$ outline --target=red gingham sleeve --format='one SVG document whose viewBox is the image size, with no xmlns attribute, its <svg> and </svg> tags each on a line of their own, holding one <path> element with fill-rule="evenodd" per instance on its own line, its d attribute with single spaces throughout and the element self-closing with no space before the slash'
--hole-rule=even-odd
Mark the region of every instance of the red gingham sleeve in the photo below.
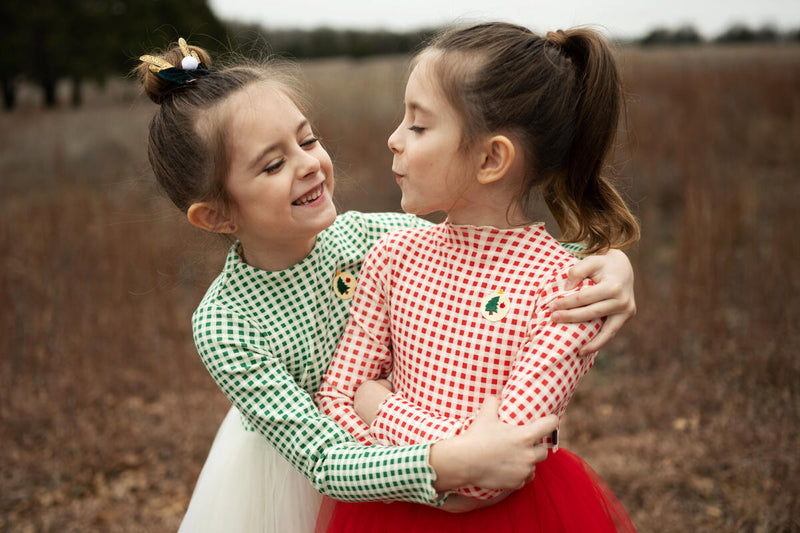
<svg viewBox="0 0 800 533">
<path fill-rule="evenodd" d="M 389 312 L 386 300 L 385 281 L 388 260 L 383 248 L 387 240 L 381 239 L 365 258 L 350 309 L 350 317 L 320 389 L 315 398 L 320 410 L 344 427 L 363 444 L 374 444 L 373 440 L 369 434 L 369 428 L 356 413 L 354 405 L 355 390 L 364 381 L 388 376 L 392 363 Z"/>
<path fill-rule="evenodd" d="M 577 351 L 599 331 L 602 320 L 573 324 L 558 324 L 551 321 L 547 305 L 554 299 L 572 293 L 563 290 L 566 279 L 566 269 L 555 276 L 539 290 L 537 307 L 532 317 L 527 340 L 517 354 L 511 374 L 501 393 L 500 419 L 508 423 L 523 424 L 549 414 L 556 414 L 561 417 L 579 381 L 593 365 L 594 356 L 580 357 Z M 437 412 L 424 409 L 396 393 L 382 403 L 378 415 L 369 430 L 377 443 L 397 445 L 431 442 L 459 434 L 468 428 L 474 417 L 456 419 L 447 417 Z M 469 487 L 458 492 L 472 497 L 487 498 L 497 495 L 498 491 Z M 574 290 L 580 290 L 584 284 Z"/>
<path fill-rule="evenodd" d="M 398 445 L 433 442 L 451 437 L 460 433 L 467 429 L 475 417 L 461 418 L 453 418 L 435 411 L 423 408 L 399 394 L 392 394 L 381 403 L 376 417 L 369 429 L 371 435 L 376 443 L 384 445 Z"/>
<path fill-rule="evenodd" d="M 579 349 L 588 342 L 599 332 L 603 319 L 580 323 L 560 324 L 552 322 L 549 311 L 546 307 L 553 299 L 566 295 L 562 287 L 567 278 L 565 273 L 560 275 L 543 289 L 541 303 L 531 324 L 529 339 L 518 353 L 511 376 L 503 388 L 499 415 L 502 420 L 509 423 L 522 424 L 549 414 L 556 414 L 561 418 L 580 380 L 594 364 L 595 355 L 580 357 L 578 353 Z"/>
</svg>

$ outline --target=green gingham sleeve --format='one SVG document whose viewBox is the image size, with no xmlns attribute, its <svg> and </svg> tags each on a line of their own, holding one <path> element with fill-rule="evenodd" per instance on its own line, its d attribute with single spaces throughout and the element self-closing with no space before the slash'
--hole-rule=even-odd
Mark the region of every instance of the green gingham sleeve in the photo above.
<svg viewBox="0 0 800 533">
<path fill-rule="evenodd" d="M 585 254 L 586 247 L 585 243 L 577 242 L 560 242 L 561 246 L 565 249 L 572 255 L 577 258 L 582 259 L 585 257 L 584 252 Z"/>
<path fill-rule="evenodd" d="M 357 445 L 348 433 L 332 420 L 318 412 L 309 394 L 297 384 L 279 359 L 269 352 L 258 329 L 228 310 L 213 306 L 201 306 L 193 316 L 195 340 L 203 361 L 217 383 L 232 402 L 281 454 L 305 475 L 319 492 L 343 501 L 396 500 L 438 505 L 438 494 L 431 488 L 436 476 L 428 462 L 429 446 L 383 447 Z"/>
<path fill-rule="evenodd" d="M 369 237 L 375 237 L 375 242 L 370 242 L 370 247 L 387 233 L 387 232 L 398 229 L 408 229 L 418 227 L 427 227 L 435 224 L 422 218 L 410 214 L 393 212 L 369 213 L 349 212 L 342 216 L 348 217 L 352 215 L 354 219 L 358 219 Z"/>
</svg>

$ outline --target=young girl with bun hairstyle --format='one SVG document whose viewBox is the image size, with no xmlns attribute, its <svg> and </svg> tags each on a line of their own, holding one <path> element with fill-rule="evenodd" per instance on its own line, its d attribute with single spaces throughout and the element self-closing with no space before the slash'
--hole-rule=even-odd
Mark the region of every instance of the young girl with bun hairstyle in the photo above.
<svg viewBox="0 0 800 533">
<path fill-rule="evenodd" d="M 525 424 L 549 414 L 561 418 L 579 382 L 594 363 L 594 354 L 583 358 L 578 351 L 601 330 L 602 318 L 567 324 L 553 323 L 549 305 L 555 300 L 584 290 L 587 282 L 568 290 L 567 273 L 577 260 L 538 222 L 537 200 L 547 205 L 560 226 L 563 240 L 585 242 L 590 253 L 631 244 L 639 237 L 638 225 L 621 198 L 601 173 L 614 138 L 621 107 L 621 83 L 610 48 L 599 34 L 587 29 L 552 32 L 542 38 L 523 27 L 502 23 L 489 23 L 446 31 L 416 57 L 406 88 L 404 118 L 389 140 L 395 176 L 402 190 L 402 209 L 416 215 L 445 210 L 448 220 L 437 226 L 398 230 L 382 238 L 365 258 L 345 332 L 317 397 L 320 408 L 367 445 L 414 445 L 458 436 L 470 428 L 484 399 L 499 396 L 499 417 L 509 424 Z M 474 511 L 456 515 L 413 504 L 337 503 L 329 532 L 609 532 L 634 530 L 623 507 L 593 470 L 575 454 L 557 447 L 557 433 L 544 440 L 553 449 L 524 486 L 513 494 L 471 482 L 458 488 L 456 497 L 471 499 Z"/>
<path fill-rule="evenodd" d="M 538 442 L 556 426 L 555 416 L 523 426 L 505 424 L 496 417 L 497 402 L 491 399 L 471 428 L 457 437 L 405 446 L 363 446 L 333 420 L 318 411 L 313 400 L 345 324 L 355 282 L 367 250 L 390 230 L 431 225 L 416 217 L 394 213 L 368 214 L 349 212 L 338 216 L 332 202 L 333 166 L 310 123 L 295 78 L 275 62 L 234 65 L 213 70 L 208 53 L 181 40 L 165 53 L 142 56 L 138 74 L 147 95 L 159 106 L 149 127 L 148 157 L 159 184 L 194 226 L 233 238 L 222 270 L 193 314 L 194 337 L 201 360 L 233 406 L 219 430 L 180 530 L 194 532 L 313 532 L 322 494 L 344 501 L 399 500 L 459 511 L 458 500 L 448 502 L 445 493 L 467 483 L 500 489 L 515 487 L 531 476 L 536 462 L 547 456 Z M 623 283 L 631 278 L 629 264 L 618 255 L 594 257 L 591 268 L 577 269 L 576 278 L 588 274 L 612 279 L 587 302 L 582 302 L 568 313 L 615 314 L 623 323 L 632 313 L 632 291 Z"/>
</svg>

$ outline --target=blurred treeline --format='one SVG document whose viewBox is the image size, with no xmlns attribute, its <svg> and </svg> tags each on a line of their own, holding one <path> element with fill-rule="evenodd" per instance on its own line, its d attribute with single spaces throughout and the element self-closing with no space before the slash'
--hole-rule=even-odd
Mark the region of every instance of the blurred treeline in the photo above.
<svg viewBox="0 0 800 533">
<path fill-rule="evenodd" d="M 707 42 L 719 44 L 773 43 L 800 41 L 800 28 L 782 32 L 776 26 L 767 24 L 757 28 L 753 28 L 745 24 L 738 23 L 731 26 L 720 34 L 708 40 L 695 28 L 690 25 L 681 26 L 675 29 L 664 27 L 659 27 L 652 30 L 643 37 L 633 42 L 644 46 L 651 45 L 667 45 L 700 44 Z"/>
<path fill-rule="evenodd" d="M 56 85 L 60 80 L 69 79 L 73 84 L 72 99 L 74 106 L 81 103 L 81 83 L 90 80 L 101 83 L 110 76 L 124 72 L 132 67 L 131 58 L 143 53 L 143 46 L 150 49 L 160 28 L 174 39 L 175 33 L 192 34 L 192 40 L 202 45 L 217 41 L 225 35 L 225 29 L 204 0 L 4 0 L 0 5 L 0 79 L 2 83 L 4 108 L 14 108 L 18 81 L 26 80 L 42 87 L 45 105 L 52 107 L 56 102 Z M 162 47 L 165 41 L 162 37 L 157 44 Z"/>
<path fill-rule="evenodd" d="M 247 55 L 263 55 L 265 51 L 296 59 L 332 57 L 362 58 L 368 56 L 410 53 L 437 31 L 433 28 L 404 32 L 319 28 L 311 30 L 287 29 L 268 29 L 256 24 L 219 20 L 205 0 L 4 0 L 0 5 L 0 81 L 5 109 L 14 109 L 18 86 L 22 81 L 38 85 L 43 90 L 43 103 L 49 107 L 56 106 L 56 84 L 63 80 L 71 82 L 71 100 L 74 107 L 82 103 L 82 83 L 91 81 L 101 84 L 110 76 L 129 73 L 140 54 L 162 48 L 181 35 L 213 52 L 234 51 Z M 713 43 L 739 43 L 800 41 L 800 29 L 782 32 L 770 24 L 754 30 L 745 24 L 735 24 L 718 36 L 707 40 L 692 26 L 683 26 L 676 29 L 657 28 L 632 43 L 643 45 L 667 45 Z"/>
<path fill-rule="evenodd" d="M 294 58 L 331 57 L 336 56 L 363 57 L 373 55 L 407 53 L 428 37 L 433 31 L 406 32 L 335 30 L 324 28 L 309 31 L 295 30 L 266 30 L 256 25 L 222 21 L 213 13 L 206 0 L 4 0 L 0 5 L 0 79 L 5 110 L 15 108 L 18 85 L 23 81 L 41 86 L 45 106 L 56 106 L 56 84 L 63 80 L 70 80 L 73 105 L 80 106 L 82 83 L 88 81 L 103 83 L 109 76 L 129 73 L 135 65 L 137 56 L 163 47 L 180 36 L 213 52 L 232 51 L 262 55 L 266 51 Z"/>
</svg>

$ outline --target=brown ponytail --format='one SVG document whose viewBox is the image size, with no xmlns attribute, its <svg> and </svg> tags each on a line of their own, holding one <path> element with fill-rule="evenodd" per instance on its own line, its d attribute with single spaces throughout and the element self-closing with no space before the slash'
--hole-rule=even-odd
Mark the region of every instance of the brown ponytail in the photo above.
<svg viewBox="0 0 800 533">
<path fill-rule="evenodd" d="M 559 48 L 572 62 L 578 73 L 575 133 L 570 152 L 567 158 L 565 172 L 556 174 L 543 188 L 544 199 L 562 229 L 564 240 L 586 242 L 589 253 L 612 246 L 625 248 L 639 238 L 638 224 L 615 189 L 601 174 L 604 162 L 614 141 L 622 102 L 620 78 L 611 51 L 605 42 L 597 33 L 587 29 L 576 29 L 567 31 L 549 32 L 546 36 L 547 43 Z"/>
<path fill-rule="evenodd" d="M 589 29 L 550 32 L 544 39 L 524 27 L 503 23 L 485 23 L 466 28 L 450 30 L 439 36 L 422 54 L 435 53 L 434 69 L 445 97 L 462 116 L 465 148 L 481 134 L 506 131 L 515 135 L 525 148 L 526 172 L 522 185 L 522 209 L 532 219 L 535 215 L 529 212 L 533 195 L 539 190 L 562 231 L 564 241 L 586 242 L 588 254 L 611 247 L 625 247 L 636 241 L 639 235 L 638 224 L 619 195 L 600 172 L 612 145 L 621 109 L 621 84 L 614 60 L 608 45 L 600 35 Z"/>
</svg>

